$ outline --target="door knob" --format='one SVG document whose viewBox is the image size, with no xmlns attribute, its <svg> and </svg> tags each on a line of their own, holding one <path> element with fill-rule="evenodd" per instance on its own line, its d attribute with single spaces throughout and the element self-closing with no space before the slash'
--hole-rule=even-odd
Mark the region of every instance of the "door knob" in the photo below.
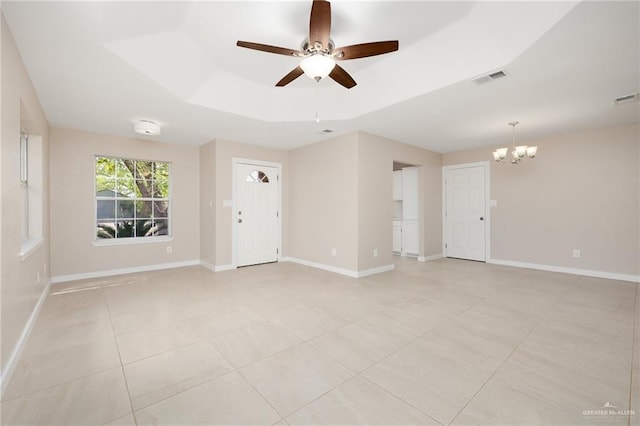
<svg viewBox="0 0 640 426">
<path fill-rule="evenodd" d="M 241 218 L 239 218 L 238 221 L 238 223 L 242 223 L 243 222 Z"/>
<path fill-rule="evenodd" d="M 484 219 L 484 217 L 480 217 L 480 220 L 483 221 Z"/>
</svg>

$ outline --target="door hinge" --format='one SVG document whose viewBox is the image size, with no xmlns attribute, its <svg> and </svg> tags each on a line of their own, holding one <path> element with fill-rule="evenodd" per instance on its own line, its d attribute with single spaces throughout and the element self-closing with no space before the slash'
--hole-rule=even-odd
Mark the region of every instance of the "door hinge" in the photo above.
<svg viewBox="0 0 640 426">
<path fill-rule="evenodd" d="M 277 181 L 279 181 L 279 175 L 277 175 Z"/>
<path fill-rule="evenodd" d="M 448 244 L 446 242 L 445 244 L 445 248 L 448 248 Z"/>
<path fill-rule="evenodd" d="M 276 254 L 279 254 L 279 250 L 280 249 L 276 248 Z"/>
<path fill-rule="evenodd" d="M 279 217 L 279 213 L 277 210 L 276 215 L 276 217 Z"/>
</svg>

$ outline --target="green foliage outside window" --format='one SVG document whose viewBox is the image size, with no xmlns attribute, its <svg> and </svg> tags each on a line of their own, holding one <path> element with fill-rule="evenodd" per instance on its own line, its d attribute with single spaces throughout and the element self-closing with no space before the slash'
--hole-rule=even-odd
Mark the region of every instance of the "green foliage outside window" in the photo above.
<svg viewBox="0 0 640 426">
<path fill-rule="evenodd" d="M 113 238 L 124 238 L 149 237 L 169 234 L 169 210 L 170 204 L 169 187 L 170 163 L 166 162 L 148 161 L 106 157 L 96 157 L 96 200 L 97 224 L 96 235 L 98 239 Z"/>
</svg>

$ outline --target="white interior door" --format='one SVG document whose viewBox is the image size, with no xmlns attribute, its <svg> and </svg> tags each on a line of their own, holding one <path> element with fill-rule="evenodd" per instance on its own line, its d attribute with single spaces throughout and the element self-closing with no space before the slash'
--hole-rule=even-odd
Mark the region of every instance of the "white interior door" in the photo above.
<svg viewBox="0 0 640 426">
<path fill-rule="evenodd" d="M 447 169 L 445 173 L 446 199 L 445 210 L 446 242 L 445 246 L 446 256 L 471 260 L 486 261 L 486 227 L 485 166 L 473 166 Z"/>
<path fill-rule="evenodd" d="M 261 165 L 238 163 L 236 167 L 236 209 L 234 215 L 236 230 L 237 260 L 237 266 L 243 266 L 278 261 L 278 255 L 280 220 L 278 198 L 278 168 Z"/>
</svg>

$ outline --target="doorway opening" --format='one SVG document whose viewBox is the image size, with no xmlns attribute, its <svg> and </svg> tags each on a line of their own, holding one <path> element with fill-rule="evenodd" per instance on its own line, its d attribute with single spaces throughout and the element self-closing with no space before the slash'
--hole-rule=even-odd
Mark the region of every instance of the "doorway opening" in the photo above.
<svg viewBox="0 0 640 426">
<path fill-rule="evenodd" d="M 419 179 L 418 166 L 406 163 L 393 161 L 393 182 L 392 201 L 393 205 L 392 228 L 392 248 L 393 254 L 405 257 L 419 257 L 419 202 L 420 198 L 419 187 Z"/>
</svg>

